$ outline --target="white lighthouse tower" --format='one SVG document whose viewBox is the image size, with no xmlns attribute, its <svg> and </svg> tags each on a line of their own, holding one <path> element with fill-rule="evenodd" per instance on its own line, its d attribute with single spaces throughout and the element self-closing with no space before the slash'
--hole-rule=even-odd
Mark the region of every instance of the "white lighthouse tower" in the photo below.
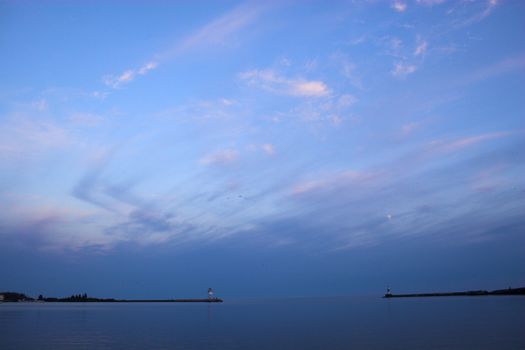
<svg viewBox="0 0 525 350">
<path fill-rule="evenodd" d="M 208 288 L 208 299 L 211 300 L 214 298 L 214 296 L 213 298 L 214 293 L 212 288 Z"/>
</svg>

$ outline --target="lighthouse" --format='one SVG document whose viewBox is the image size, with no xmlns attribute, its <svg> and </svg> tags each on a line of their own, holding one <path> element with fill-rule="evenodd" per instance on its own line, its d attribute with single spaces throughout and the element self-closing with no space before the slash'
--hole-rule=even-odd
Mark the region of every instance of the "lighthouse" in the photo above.
<svg viewBox="0 0 525 350">
<path fill-rule="evenodd" d="M 208 288 L 208 299 L 211 300 L 215 297 L 213 297 L 214 292 L 213 292 L 212 288 Z"/>
</svg>

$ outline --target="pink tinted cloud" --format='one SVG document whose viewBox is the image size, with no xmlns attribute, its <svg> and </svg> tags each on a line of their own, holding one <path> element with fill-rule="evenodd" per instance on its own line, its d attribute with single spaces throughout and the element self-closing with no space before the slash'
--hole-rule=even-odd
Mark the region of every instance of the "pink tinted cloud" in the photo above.
<svg viewBox="0 0 525 350">
<path fill-rule="evenodd" d="M 508 131 L 500 132 L 489 133 L 466 137 L 457 139 L 449 142 L 443 141 L 435 141 L 431 143 L 431 147 L 433 151 L 442 152 L 451 152 L 458 151 L 467 147 L 475 145 L 485 141 L 493 140 L 503 138 L 514 134 L 514 132 Z"/>
<path fill-rule="evenodd" d="M 466 84 L 473 83 L 484 80 L 496 77 L 516 71 L 525 70 L 525 53 L 522 54 L 506 58 L 500 61 L 490 65 L 477 70 L 472 73 L 464 79 L 461 83 Z"/>
<path fill-rule="evenodd" d="M 53 149 L 62 149 L 74 143 L 74 139 L 68 130 L 51 121 L 39 120 L 35 120 L 23 117 L 14 117 L 7 121 L 2 125 L 0 125 L 0 158 L 26 157 L 44 153 Z"/>
<path fill-rule="evenodd" d="M 320 97 L 330 95 L 330 90 L 325 82 L 316 80 L 309 80 L 302 78 L 289 78 L 281 75 L 271 69 L 254 70 L 246 71 L 239 74 L 239 78 L 247 83 L 247 84 L 261 88 L 277 94 L 289 95 L 303 97 Z"/>
<path fill-rule="evenodd" d="M 201 158 L 200 162 L 205 165 L 225 165 L 233 163 L 237 161 L 239 154 L 237 150 L 233 149 L 225 149 L 210 153 Z"/>
<path fill-rule="evenodd" d="M 300 195 L 320 191 L 327 191 L 346 186 L 363 185 L 372 184 L 380 175 L 379 173 L 354 171 L 343 171 L 341 172 L 329 174 L 317 179 L 300 182 L 292 186 L 291 193 L 293 195 Z"/>
</svg>

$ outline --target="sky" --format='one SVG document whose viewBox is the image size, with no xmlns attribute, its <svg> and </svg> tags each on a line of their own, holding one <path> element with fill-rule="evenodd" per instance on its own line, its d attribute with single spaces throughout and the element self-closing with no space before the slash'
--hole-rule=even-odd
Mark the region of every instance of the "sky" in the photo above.
<svg viewBox="0 0 525 350">
<path fill-rule="evenodd" d="M 224 298 L 359 295 L 381 295 L 389 285 L 394 292 L 494 289 L 525 284 L 525 3 L 517 0 L 273 1 L 63 1 L 0 1 L 0 273 L 0 289 L 55 296 L 85 293 L 101 297 L 199 297 L 212 287 Z"/>
</svg>

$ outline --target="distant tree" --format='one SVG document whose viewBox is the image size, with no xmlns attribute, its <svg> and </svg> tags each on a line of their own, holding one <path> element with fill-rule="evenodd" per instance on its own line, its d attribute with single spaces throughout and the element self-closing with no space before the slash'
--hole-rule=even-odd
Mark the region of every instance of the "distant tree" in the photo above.
<svg viewBox="0 0 525 350">
<path fill-rule="evenodd" d="M 38 297 L 38 300 L 41 301 L 43 300 L 43 297 L 41 293 Z"/>
<path fill-rule="evenodd" d="M 1 292 L 0 294 L 3 294 L 4 296 L 4 301 L 15 301 L 13 302 L 19 301 L 30 300 L 32 299 L 26 296 L 26 295 L 22 293 L 12 292 Z"/>
<path fill-rule="evenodd" d="M 87 298 L 87 293 L 84 293 L 82 297 L 82 299 L 86 300 L 88 297 Z"/>
</svg>

